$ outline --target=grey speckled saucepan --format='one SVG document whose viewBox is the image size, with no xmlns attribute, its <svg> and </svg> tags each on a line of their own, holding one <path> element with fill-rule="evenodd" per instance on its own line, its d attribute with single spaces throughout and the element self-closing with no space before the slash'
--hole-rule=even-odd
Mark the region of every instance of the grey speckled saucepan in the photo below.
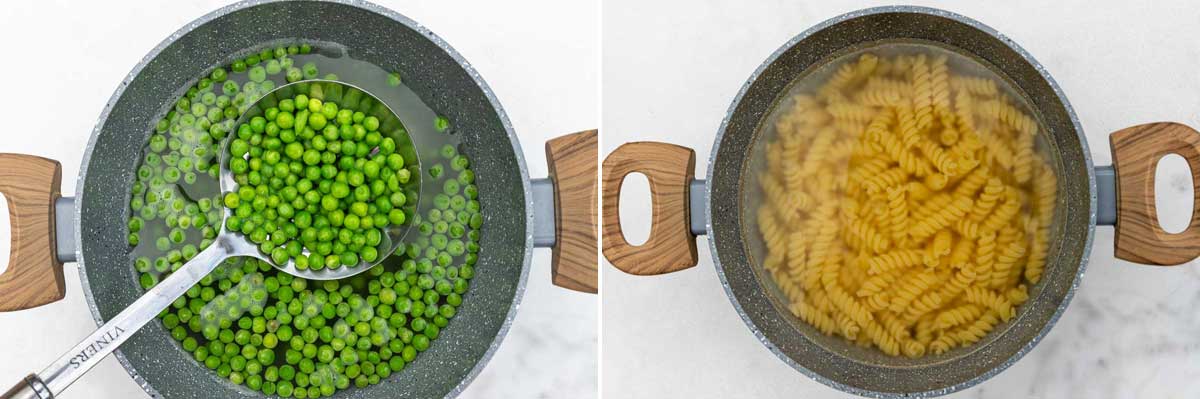
<svg viewBox="0 0 1200 399">
<path fill-rule="evenodd" d="M 1179 264 L 1200 255 L 1200 212 L 1194 211 L 1188 231 L 1170 235 L 1159 228 L 1154 211 L 1154 165 L 1164 154 L 1177 153 L 1186 157 L 1193 171 L 1200 171 L 1200 134 L 1184 125 L 1165 123 L 1136 126 L 1112 134 L 1115 166 L 1094 166 L 1080 125 L 1067 99 L 1044 68 L 1010 39 L 974 20 L 937 9 L 914 7 L 883 7 L 857 11 L 830 19 L 796 36 L 768 58 L 747 81 L 733 102 L 716 136 L 705 181 L 693 179 L 694 154 L 691 149 L 668 144 L 643 142 L 624 144 L 607 157 L 603 166 L 604 253 L 614 266 L 631 274 L 648 275 L 677 271 L 696 265 L 695 235 L 708 234 L 715 265 L 727 294 L 751 332 L 784 362 L 817 381 L 846 392 L 873 397 L 917 397 L 941 395 L 975 385 L 1009 367 L 1037 344 L 1066 308 L 1085 268 L 1096 225 L 1115 225 L 1117 254 L 1120 258 L 1147 264 Z M 757 190 L 749 171 L 756 141 L 762 139 L 760 125 L 795 78 L 845 52 L 875 44 L 900 41 L 932 44 L 958 51 L 988 65 L 1029 101 L 1047 131 L 1042 139 L 1051 149 L 1059 196 L 1045 274 L 1013 320 L 1000 325 L 978 344 L 917 359 L 891 357 L 818 332 L 792 315 L 753 254 L 762 252 L 754 219 L 744 217 L 743 190 Z M 621 181 L 630 172 L 644 172 L 650 182 L 654 212 L 650 236 L 643 246 L 632 247 L 622 238 L 617 210 Z"/>
<path fill-rule="evenodd" d="M 456 396 L 479 372 L 499 345 L 515 315 L 526 282 L 532 247 L 554 247 L 553 282 L 563 287 L 594 293 L 596 289 L 596 131 L 567 135 L 545 143 L 552 176 L 530 181 L 518 140 L 498 100 L 471 65 L 434 33 L 396 12 L 362 1 L 316 2 L 247 1 L 219 9 L 182 28 L 160 44 L 135 67 L 107 104 L 88 144 L 74 198 L 58 196 L 62 170 L 56 161 L 24 155 L 0 154 L 0 189 L 9 201 L 13 226 L 13 249 L 9 270 L 0 277 L 0 311 L 19 310 L 55 301 L 64 297 L 62 262 L 77 262 L 88 303 L 98 324 L 114 316 L 141 295 L 126 239 L 127 204 L 136 166 L 154 123 L 198 76 L 273 42 L 289 40 L 338 43 L 353 57 L 405 75 L 407 84 L 434 110 L 452 120 L 475 167 L 484 222 L 476 276 L 454 320 L 424 355 L 380 385 L 339 391 L 334 398 L 435 398 Z M 172 339 L 159 322 L 132 334 L 115 356 L 149 395 L 168 398 L 249 398 L 263 396 L 221 378 L 198 363 Z M 1 397 L 49 399 L 66 385 L 55 383 L 56 375 L 44 372 L 31 375 Z M 95 349 L 64 355 L 86 359 Z M 108 339 L 99 339 L 92 348 L 107 346 Z"/>
</svg>

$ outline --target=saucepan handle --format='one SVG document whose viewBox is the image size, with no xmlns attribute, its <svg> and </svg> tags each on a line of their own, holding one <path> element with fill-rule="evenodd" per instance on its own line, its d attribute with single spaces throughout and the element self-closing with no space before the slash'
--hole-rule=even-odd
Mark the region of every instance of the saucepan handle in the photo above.
<svg viewBox="0 0 1200 399">
<path fill-rule="evenodd" d="M 558 137 L 547 142 L 545 148 L 554 200 L 554 240 L 552 262 L 552 281 L 555 285 L 581 292 L 594 293 L 598 292 L 597 253 L 597 193 L 598 133 L 595 129 Z"/>
<path fill-rule="evenodd" d="M 51 399 L 54 397 L 42 380 L 34 374 L 30 374 L 6 392 L 0 394 L 0 399 Z"/>
<path fill-rule="evenodd" d="M 0 192 L 7 198 L 11 227 L 11 248 L 8 268 L 0 277 L 0 311 L 13 311 L 31 308 L 60 300 L 65 296 L 64 276 L 62 264 L 56 254 L 55 204 L 60 196 L 61 182 L 61 165 L 57 161 L 29 155 L 15 154 L 0 154 Z"/>
<path fill-rule="evenodd" d="M 652 142 L 635 142 L 622 145 L 606 157 L 603 163 L 603 190 L 602 199 L 603 221 L 603 253 L 610 263 L 622 271 L 637 275 L 653 275 L 669 273 L 689 268 L 697 264 L 696 236 L 691 227 L 689 190 L 694 176 L 695 154 L 692 149 L 671 144 Z M 650 234 L 644 245 L 634 246 L 625 241 L 621 226 L 619 201 L 623 180 L 629 173 L 642 173 L 648 178 L 651 194 L 652 213 Z"/>
<path fill-rule="evenodd" d="M 1142 264 L 1167 266 L 1182 264 L 1200 256 L 1200 132 L 1183 124 L 1171 122 L 1160 122 L 1134 126 L 1116 132 L 1110 135 L 1116 182 L 1115 254 L 1117 258 Z M 1187 229 L 1179 233 L 1168 233 L 1159 225 L 1155 201 L 1155 175 L 1157 163 L 1163 156 L 1176 153 L 1186 159 L 1191 170 L 1194 190 L 1193 207 Z"/>
</svg>

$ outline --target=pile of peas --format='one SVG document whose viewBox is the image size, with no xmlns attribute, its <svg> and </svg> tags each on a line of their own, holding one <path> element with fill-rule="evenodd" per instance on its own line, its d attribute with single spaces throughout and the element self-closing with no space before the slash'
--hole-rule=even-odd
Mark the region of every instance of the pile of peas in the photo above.
<svg viewBox="0 0 1200 399">
<path fill-rule="evenodd" d="M 224 195 L 223 204 L 235 213 L 226 220 L 227 229 L 243 233 L 278 265 L 293 260 L 299 270 L 358 266 L 360 261 L 371 263 L 379 259 L 378 247 L 389 225 L 403 225 L 408 217 L 403 209 L 417 192 L 409 184 L 412 173 L 420 173 L 414 159 L 407 160 L 397 152 L 397 141 L 380 131 L 380 119 L 363 111 L 370 112 L 370 104 L 356 104 L 358 111 L 347 103 L 337 104 L 300 94 L 287 98 L 240 126 L 229 147 L 231 168 L 239 188 Z"/>
<path fill-rule="evenodd" d="M 216 157 L 219 144 L 233 128 L 233 122 L 259 98 L 281 83 L 319 77 L 317 66 L 310 62 L 297 69 L 293 56 L 310 54 L 313 48 L 307 44 L 263 50 L 224 67 L 219 67 L 193 85 L 156 124 L 145 148 L 131 192 L 127 239 L 137 255 L 134 264 L 142 287 L 147 289 L 155 285 L 168 273 L 176 270 L 210 244 L 220 230 L 222 198 L 216 182 L 220 167 Z M 155 238 L 143 241 L 142 235 Z M 336 79 L 335 75 L 326 75 L 330 79 Z"/>
<path fill-rule="evenodd" d="M 361 274 L 346 279 L 320 282 L 294 277 L 254 258 L 238 258 L 225 261 L 158 316 L 170 335 L 201 364 L 234 383 L 268 395 L 301 398 L 327 397 L 352 385 L 360 388 L 375 384 L 400 371 L 430 347 L 456 313 L 475 273 L 482 217 L 470 161 L 452 145 L 441 149 L 439 159 L 428 160 L 427 179 L 443 188 L 408 223 L 415 223 L 418 231 L 389 258 Z M 215 145 L 229 132 L 236 132 L 231 124 L 257 97 L 273 88 L 272 79 L 292 81 L 319 76 L 315 67 L 293 68 L 293 56 L 306 54 L 312 49 L 305 45 L 268 49 L 231 64 L 229 73 L 221 67 L 199 82 L 158 125 L 147 148 L 131 198 L 130 240 L 143 287 L 148 289 L 211 243 L 221 220 L 222 195 L 216 191 Z M 222 104 L 220 116 L 192 106 L 219 87 L 223 92 L 211 104 Z M 440 117 L 432 123 L 445 132 L 449 121 Z M 142 234 L 155 245 L 140 242 Z M 198 196 L 204 187 L 214 192 Z M 136 255 L 157 252 L 155 257 Z"/>
</svg>

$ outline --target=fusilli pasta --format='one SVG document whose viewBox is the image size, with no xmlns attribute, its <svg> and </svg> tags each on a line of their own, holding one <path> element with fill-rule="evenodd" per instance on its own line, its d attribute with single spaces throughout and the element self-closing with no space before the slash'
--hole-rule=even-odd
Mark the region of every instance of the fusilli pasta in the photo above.
<svg viewBox="0 0 1200 399">
<path fill-rule="evenodd" d="M 942 353 L 980 341 L 1000 323 L 1011 320 L 1045 272 L 1058 182 L 1048 158 L 1037 153 L 1038 121 L 994 79 L 960 72 L 953 56 L 919 53 L 882 57 L 867 53 L 839 66 L 821 86 L 792 96 L 774 115 L 775 138 L 765 144 L 766 170 L 756 176 L 762 195 L 756 218 L 765 251 L 762 264 L 788 301 L 788 311 L 823 334 L 839 335 L 856 344 L 874 346 L 888 355 L 916 357 Z"/>
</svg>

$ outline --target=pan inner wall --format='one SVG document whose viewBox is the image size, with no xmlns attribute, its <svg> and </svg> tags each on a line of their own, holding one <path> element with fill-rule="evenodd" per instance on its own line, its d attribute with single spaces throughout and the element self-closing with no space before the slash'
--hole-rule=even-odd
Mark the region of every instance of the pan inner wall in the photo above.
<svg viewBox="0 0 1200 399">
<path fill-rule="evenodd" d="M 433 109 L 453 121 L 464 142 L 464 151 L 477 167 L 479 195 L 485 220 L 476 277 L 456 316 L 428 352 L 384 383 L 365 389 L 350 389 L 334 394 L 339 398 L 413 398 L 442 397 L 454 391 L 488 352 L 500 332 L 520 287 L 526 249 L 524 176 L 500 111 L 468 72 L 428 34 L 416 29 L 413 22 L 349 4 L 301 2 L 259 4 L 229 11 L 189 27 L 189 31 L 164 47 L 126 84 L 99 127 L 82 181 L 80 227 L 85 278 L 99 316 L 107 320 L 137 298 L 142 292 L 129 265 L 131 261 L 123 227 L 129 216 L 127 206 L 134 171 L 152 126 L 187 86 L 216 66 L 274 41 L 291 40 L 326 41 L 346 45 L 350 55 L 402 73 L 410 87 Z M 125 343 L 121 352 L 144 388 L 168 398 L 254 397 L 262 395 L 231 384 L 199 364 L 170 338 L 159 322 L 153 321 Z"/>
</svg>

